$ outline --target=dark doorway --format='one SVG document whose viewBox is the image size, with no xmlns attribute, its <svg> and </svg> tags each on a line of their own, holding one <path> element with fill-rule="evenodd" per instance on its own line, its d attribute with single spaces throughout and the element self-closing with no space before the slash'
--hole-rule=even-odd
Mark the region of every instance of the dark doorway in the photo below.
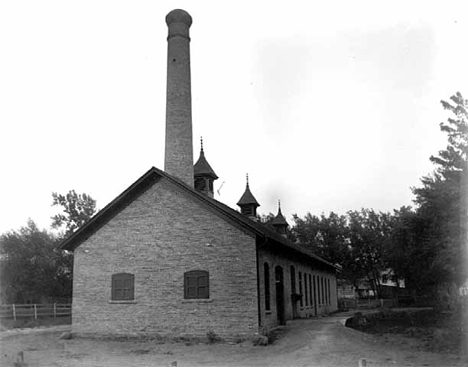
<svg viewBox="0 0 468 367">
<path fill-rule="evenodd" d="M 316 283 L 316 277 L 317 276 L 313 275 L 313 290 L 314 308 L 314 312 L 316 317 L 318 315 L 317 308 L 317 300 Z"/>
<path fill-rule="evenodd" d="M 279 325 L 286 325 L 285 319 L 285 315 L 284 292 L 284 282 L 283 269 L 279 266 L 275 266 L 275 277 L 276 299 L 277 319 Z"/>
<path fill-rule="evenodd" d="M 297 304 L 299 300 L 298 296 L 296 293 L 296 277 L 295 268 L 292 264 L 290 267 L 291 288 L 291 301 L 292 307 L 293 319 L 294 319 L 298 318 L 297 305 Z"/>
</svg>

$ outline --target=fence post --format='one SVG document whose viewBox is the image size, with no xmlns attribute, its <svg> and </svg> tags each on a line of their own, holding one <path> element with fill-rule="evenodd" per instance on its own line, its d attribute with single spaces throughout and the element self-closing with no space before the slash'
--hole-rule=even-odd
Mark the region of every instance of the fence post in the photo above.
<svg viewBox="0 0 468 367">
<path fill-rule="evenodd" d="M 16 313 L 15 304 L 12 305 L 13 317 L 14 321 L 16 321 Z"/>
<path fill-rule="evenodd" d="M 37 311 L 36 304 L 34 304 L 34 316 L 36 320 L 37 318 Z"/>
<path fill-rule="evenodd" d="M 56 303 L 54 303 L 54 318 L 56 318 Z"/>
</svg>

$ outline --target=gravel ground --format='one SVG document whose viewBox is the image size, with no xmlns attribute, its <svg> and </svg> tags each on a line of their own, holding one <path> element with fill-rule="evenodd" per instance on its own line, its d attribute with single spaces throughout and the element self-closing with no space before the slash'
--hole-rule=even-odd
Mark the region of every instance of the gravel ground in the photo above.
<svg viewBox="0 0 468 367">
<path fill-rule="evenodd" d="M 364 358 L 368 367 L 399 366 L 465 366 L 456 355 L 421 351 L 417 340 L 391 335 L 376 336 L 367 334 L 345 327 L 344 322 L 351 314 L 338 314 L 333 316 L 314 319 L 293 320 L 280 330 L 280 337 L 271 345 L 264 347 L 255 347 L 249 342 L 234 344 L 203 344 L 163 343 L 135 341 L 101 341 L 80 339 L 60 340 L 59 336 L 63 331 L 70 330 L 70 326 L 64 325 L 45 329 L 13 330 L 0 333 L 1 349 L 1 366 L 13 366 L 13 362 L 17 360 L 17 353 L 23 350 L 24 360 L 28 367 L 39 366 L 62 366 L 67 367 L 90 366 L 96 367 L 151 366 L 316 366 L 324 367 L 339 366 L 357 366 Z"/>
</svg>

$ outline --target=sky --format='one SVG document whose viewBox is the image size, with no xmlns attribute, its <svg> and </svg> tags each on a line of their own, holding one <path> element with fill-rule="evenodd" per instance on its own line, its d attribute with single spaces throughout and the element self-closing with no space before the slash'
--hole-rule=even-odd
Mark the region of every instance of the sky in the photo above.
<svg viewBox="0 0 468 367">
<path fill-rule="evenodd" d="M 411 187 L 419 186 L 420 178 L 435 169 L 428 159 L 446 146 L 447 139 L 438 126 L 450 116 L 440 104 L 458 91 L 468 96 L 466 37 L 468 26 L 464 1 L 315 1 L 98 1 L 0 1 L 0 208 L 0 233 L 21 228 L 30 217 L 42 228 L 49 228 L 57 208 L 52 207 L 52 191 L 64 194 L 70 190 L 92 195 L 101 209 L 153 166 L 164 169 L 164 151 L 167 33 L 165 14 L 178 7 L 189 12 L 193 19 L 191 34 L 192 109 L 195 161 L 199 154 L 199 139 L 203 135 L 205 156 L 219 178 L 215 183 L 215 198 L 234 208 L 245 189 L 245 174 L 249 173 L 250 188 L 260 205 L 259 213 L 276 213 L 278 199 L 290 225 L 293 215 L 339 213 L 366 208 L 387 212 L 412 203 Z"/>
</svg>

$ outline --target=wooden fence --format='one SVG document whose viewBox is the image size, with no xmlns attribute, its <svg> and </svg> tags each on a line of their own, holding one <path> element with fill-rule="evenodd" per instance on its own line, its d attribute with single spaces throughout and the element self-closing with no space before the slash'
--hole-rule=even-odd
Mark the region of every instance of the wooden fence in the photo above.
<svg viewBox="0 0 468 367">
<path fill-rule="evenodd" d="M 397 299 L 339 299 L 339 309 L 370 309 L 382 307 L 390 308 L 395 307 L 399 307 L 399 303 Z"/>
<path fill-rule="evenodd" d="M 71 304 L 61 304 L 55 303 L 53 304 L 20 304 L 0 305 L 0 318 L 7 318 L 15 320 L 19 318 L 25 318 L 27 317 L 37 319 L 41 317 L 54 317 L 71 316 Z"/>
</svg>

